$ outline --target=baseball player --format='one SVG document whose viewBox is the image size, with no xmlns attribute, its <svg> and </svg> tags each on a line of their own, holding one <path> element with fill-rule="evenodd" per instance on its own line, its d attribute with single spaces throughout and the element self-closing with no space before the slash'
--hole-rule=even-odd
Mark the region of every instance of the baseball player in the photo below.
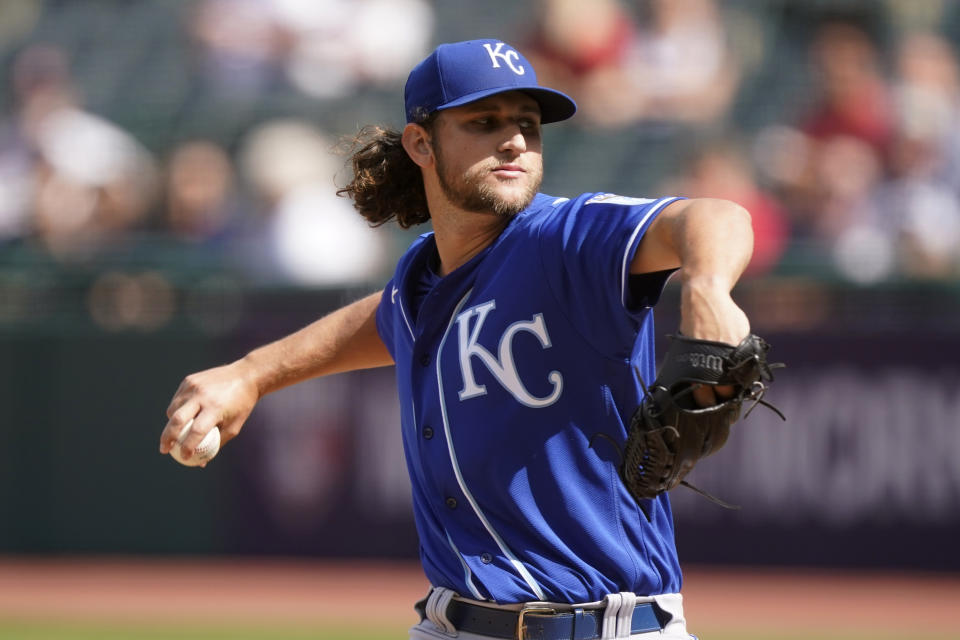
<svg viewBox="0 0 960 640">
<path fill-rule="evenodd" d="M 656 372 L 652 310 L 669 275 L 680 269 L 682 335 L 735 345 L 750 333 L 748 319 L 729 294 L 752 254 L 750 214 L 732 202 L 706 199 L 636 198 L 599 192 L 561 198 L 538 192 L 543 173 L 541 125 L 573 117 L 577 107 L 567 95 L 538 85 L 533 67 L 515 48 L 496 39 L 442 44 L 412 71 L 405 87 L 406 125 L 403 130 L 369 129 L 353 155 L 354 180 L 342 190 L 372 224 L 394 219 L 405 227 L 430 220 L 434 229 L 411 244 L 386 287 L 232 363 L 188 376 L 174 395 L 160 442 L 160 453 L 169 453 L 184 423 L 195 420 L 184 448 L 187 456 L 208 430 L 219 424 L 225 441 L 237 435 L 260 396 L 315 376 L 392 364 L 396 366 L 404 447 L 410 477 L 423 569 L 433 588 L 417 607 L 423 620 L 411 629 L 409 638 L 688 638 L 681 597 L 681 578 L 668 495 L 637 500 L 619 477 L 620 451 L 633 413 Z M 709 406 L 725 389 L 704 385 L 694 391 L 699 406 Z"/>
</svg>

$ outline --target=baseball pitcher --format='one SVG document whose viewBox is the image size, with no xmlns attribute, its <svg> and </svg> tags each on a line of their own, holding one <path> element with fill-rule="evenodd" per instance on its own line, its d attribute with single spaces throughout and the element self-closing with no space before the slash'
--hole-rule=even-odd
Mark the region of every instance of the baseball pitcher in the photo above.
<svg viewBox="0 0 960 640">
<path fill-rule="evenodd" d="M 541 126 L 573 117 L 577 107 L 567 95 L 539 85 L 532 65 L 513 47 L 495 39 L 442 44 L 412 70 L 405 88 L 406 125 L 401 132 L 377 127 L 361 131 L 352 158 L 353 180 L 341 190 L 372 225 L 394 220 L 403 227 L 430 221 L 433 229 L 411 244 L 385 288 L 233 363 L 188 376 L 172 398 L 159 448 L 168 454 L 185 424 L 193 420 L 185 456 L 218 424 L 226 441 L 237 435 L 260 396 L 307 378 L 369 367 L 396 366 L 404 448 L 411 482 L 423 569 L 432 587 L 417 607 L 422 620 L 410 630 L 410 639 L 541 638 L 545 639 L 688 638 L 668 491 L 681 482 L 697 461 L 723 445 L 744 401 L 759 402 L 772 377 L 766 359 L 768 344 L 750 333 L 748 318 L 729 295 L 752 254 L 751 216 L 730 201 L 588 193 L 564 198 L 539 192 L 543 174 Z M 670 327 L 671 345 L 657 367 L 652 310 L 667 279 L 675 272 L 681 283 L 681 327 Z"/>
</svg>

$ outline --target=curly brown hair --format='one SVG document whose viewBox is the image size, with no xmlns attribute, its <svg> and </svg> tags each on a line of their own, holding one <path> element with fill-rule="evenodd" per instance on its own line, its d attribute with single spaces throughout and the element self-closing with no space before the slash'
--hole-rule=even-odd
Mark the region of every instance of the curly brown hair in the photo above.
<svg viewBox="0 0 960 640">
<path fill-rule="evenodd" d="M 430 220 L 421 169 L 411 159 L 402 145 L 400 132 L 372 124 L 363 128 L 342 147 L 343 152 L 350 155 L 353 178 L 347 185 L 337 190 L 337 195 L 353 198 L 355 209 L 368 220 L 371 226 L 380 226 L 395 218 L 398 224 L 405 229 Z M 432 123 L 428 120 L 420 124 L 429 130 Z"/>
</svg>

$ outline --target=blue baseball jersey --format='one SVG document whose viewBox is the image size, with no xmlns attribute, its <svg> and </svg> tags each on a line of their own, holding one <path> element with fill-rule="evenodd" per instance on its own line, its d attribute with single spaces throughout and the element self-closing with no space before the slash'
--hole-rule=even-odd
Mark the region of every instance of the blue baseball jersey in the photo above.
<svg viewBox="0 0 960 640">
<path fill-rule="evenodd" d="M 647 279 L 642 291 L 630 291 L 629 265 L 640 240 L 656 214 L 676 198 L 650 200 L 588 193 L 571 200 L 538 194 L 527 209 L 515 216 L 491 246 L 449 275 L 430 279 L 430 264 L 437 259 L 433 234 L 422 235 L 401 258 L 394 276 L 385 289 L 377 313 L 377 327 L 396 364 L 404 446 L 411 482 L 422 564 L 430 582 L 472 598 L 507 603 L 527 601 L 590 602 L 623 590 L 648 595 L 679 592 L 681 584 L 670 504 L 666 495 L 638 503 L 627 492 L 617 472 L 629 418 L 643 397 L 636 370 L 648 384 L 655 376 L 654 334 L 651 308 L 659 296 L 667 275 Z"/>
</svg>

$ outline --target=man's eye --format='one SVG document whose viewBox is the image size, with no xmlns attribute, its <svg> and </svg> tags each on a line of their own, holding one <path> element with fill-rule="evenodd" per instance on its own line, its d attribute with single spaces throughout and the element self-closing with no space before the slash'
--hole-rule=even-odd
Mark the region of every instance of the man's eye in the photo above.
<svg viewBox="0 0 960 640">
<path fill-rule="evenodd" d="M 531 119 L 524 119 L 519 121 L 519 125 L 523 128 L 532 129 L 530 128 L 535 128 L 539 125 L 537 122 Z"/>
</svg>

